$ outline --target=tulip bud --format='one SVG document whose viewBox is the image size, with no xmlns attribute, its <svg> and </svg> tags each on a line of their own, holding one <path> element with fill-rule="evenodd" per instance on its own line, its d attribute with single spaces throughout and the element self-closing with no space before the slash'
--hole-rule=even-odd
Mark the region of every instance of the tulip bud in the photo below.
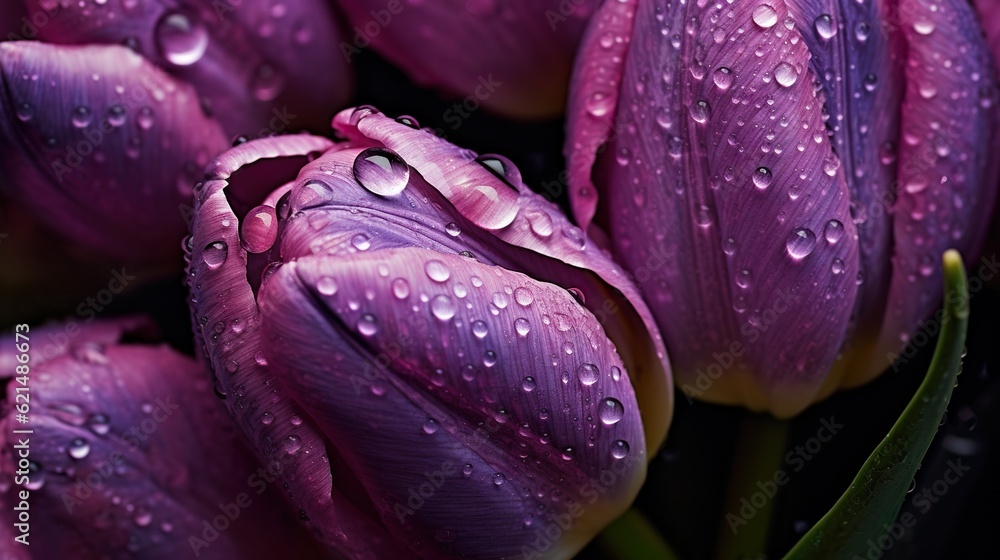
<svg viewBox="0 0 1000 560">
<path fill-rule="evenodd" d="M 368 107 L 340 112 L 333 124 L 346 141 L 335 145 L 316 137 L 292 136 L 248 142 L 224 154 L 209 168 L 213 176 L 197 194 L 199 202 L 191 241 L 190 274 L 197 339 L 218 378 L 230 410 L 265 459 L 288 483 L 289 494 L 324 540 L 347 557 L 387 556 L 452 557 L 569 557 L 630 504 L 642 483 L 649 454 L 663 442 L 672 409 L 669 373 L 651 318 L 626 275 L 550 204 L 524 186 L 515 166 L 500 156 L 480 156 L 447 143 L 407 119 L 395 121 Z"/>
<path fill-rule="evenodd" d="M 17 334 L 3 337 L 0 358 L 5 385 L 3 414 L 0 421 L 4 441 L 0 451 L 0 474 L 3 478 L 2 507 L 4 539 L 0 546 L 2 558 L 107 558 L 109 553 L 144 559 L 210 558 L 272 558 L 283 553 L 298 558 L 318 558 L 319 547 L 301 528 L 277 495 L 273 482 L 234 432 L 233 423 L 214 397 L 203 366 L 165 346 L 123 341 L 125 337 L 144 339 L 150 335 L 151 323 L 141 319 L 119 319 L 80 325 L 70 321 L 37 328 L 17 328 Z"/>
<path fill-rule="evenodd" d="M 837 9 L 799 0 L 720 3 L 630 0 L 604 3 L 592 20 L 578 58 L 572 89 L 566 147 L 573 210 L 581 225 L 602 228 L 627 269 L 634 270 L 654 251 L 670 255 L 668 266 L 640 286 L 664 333 L 681 389 L 687 396 L 790 416 L 841 388 L 863 384 L 888 367 L 939 302 L 940 254 L 952 246 L 971 256 L 980 243 L 997 186 L 996 73 L 969 2 L 874 1 Z"/>
</svg>

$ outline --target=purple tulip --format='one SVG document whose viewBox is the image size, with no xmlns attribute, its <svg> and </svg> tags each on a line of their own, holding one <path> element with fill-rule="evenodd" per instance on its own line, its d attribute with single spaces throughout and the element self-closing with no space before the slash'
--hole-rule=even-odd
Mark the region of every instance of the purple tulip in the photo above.
<svg viewBox="0 0 1000 560">
<path fill-rule="evenodd" d="M 501 156 L 477 156 L 422 130 L 409 118 L 392 119 L 368 107 L 340 112 L 333 124 L 346 143 L 302 135 L 252 141 L 226 152 L 210 166 L 211 180 L 197 190 L 189 269 L 197 343 L 210 361 L 229 409 L 265 460 L 283 477 L 290 496 L 325 542 L 347 557 L 509 557 L 531 551 L 549 557 L 568 557 L 630 504 L 644 478 L 646 462 L 664 440 L 673 407 L 669 371 L 651 316 L 627 276 L 552 205 L 523 186 L 517 169 Z"/>
<path fill-rule="evenodd" d="M 193 185 L 205 165 L 230 145 L 236 135 L 255 137 L 292 130 L 321 129 L 332 117 L 333 109 L 348 99 L 351 82 L 347 66 L 335 55 L 338 36 L 328 7 L 319 0 L 297 0 L 276 5 L 262 0 L 201 0 L 178 7 L 166 2 L 132 2 L 86 3 L 29 2 L 24 16 L 7 37 L 42 40 L 0 42 L 0 150 L 1 189 L 69 240 L 98 255 L 133 262 L 163 262 L 178 256 L 177 241 L 183 234 Z"/>
<path fill-rule="evenodd" d="M 605 3 L 593 18 L 577 62 L 571 96 L 567 150 L 573 210 L 580 224 L 602 228 L 627 269 L 635 270 L 652 256 L 662 256 L 669 264 L 640 286 L 663 331 L 680 386 L 687 395 L 789 417 L 837 389 L 866 383 L 888 366 L 940 302 L 940 253 L 952 246 L 972 255 L 979 245 L 997 185 L 996 76 L 975 14 L 965 0 L 850 3 L 851 7 L 820 1 L 693 2 L 631 0 Z M 935 333 L 936 324 L 928 324 L 917 341 Z"/>
<path fill-rule="evenodd" d="M 319 558 L 322 552 L 285 507 L 270 476 L 258 464 L 213 394 L 203 366 L 163 345 L 122 341 L 127 337 L 146 340 L 152 324 L 140 319 L 121 319 L 82 325 L 70 321 L 27 331 L 30 374 L 19 375 L 14 335 L 1 339 L 0 360 L 5 383 L 0 460 L 3 539 L 0 557 L 22 559 L 78 558 L 211 559 L 295 557 Z M 29 403 L 28 424 L 20 424 L 15 406 Z M 17 524 L 26 521 L 27 537 Z M 20 536 L 29 546 L 13 541 Z M 14 433 L 28 428 L 32 433 Z"/>
<path fill-rule="evenodd" d="M 349 18 L 351 29 L 339 48 L 348 63 L 369 46 L 403 69 L 419 85 L 434 88 L 461 101 L 443 117 L 459 121 L 480 106 L 516 118 L 545 118 L 560 115 L 564 107 L 573 57 L 588 19 L 600 0 L 437 0 L 429 2 L 402 0 L 336 0 Z"/>
</svg>

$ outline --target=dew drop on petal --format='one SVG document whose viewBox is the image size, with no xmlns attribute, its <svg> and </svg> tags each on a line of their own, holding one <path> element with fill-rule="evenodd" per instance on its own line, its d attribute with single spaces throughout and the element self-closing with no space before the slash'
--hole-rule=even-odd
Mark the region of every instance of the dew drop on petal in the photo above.
<svg viewBox="0 0 1000 560">
<path fill-rule="evenodd" d="M 273 207 L 266 205 L 261 205 L 248 212 L 241 225 L 241 245 L 248 253 L 262 253 L 270 249 L 276 240 L 278 228 L 277 216 Z"/>
<path fill-rule="evenodd" d="M 611 453 L 613 458 L 618 459 L 623 459 L 629 454 L 630 450 L 630 446 L 626 441 L 622 440 L 616 440 L 612 445 Z"/>
<path fill-rule="evenodd" d="M 584 385 L 589 386 L 597 382 L 600 376 L 599 368 L 594 363 L 582 363 L 577 370 L 577 374 L 580 380 Z"/>
<path fill-rule="evenodd" d="M 790 233 L 786 241 L 786 248 L 789 255 L 796 260 L 801 260 L 810 254 L 816 246 L 816 236 L 812 231 L 806 228 L 797 228 Z"/>
<path fill-rule="evenodd" d="M 84 438 L 75 438 L 70 443 L 68 450 L 69 455 L 74 459 L 78 460 L 86 458 L 90 451 L 90 445 Z"/>
<path fill-rule="evenodd" d="M 824 237 L 829 244 L 836 244 L 844 235 L 844 227 L 840 220 L 832 219 L 824 226 Z"/>
<path fill-rule="evenodd" d="M 409 182 L 410 171 L 409 167 L 403 159 L 393 151 L 383 148 L 368 148 L 360 153 L 354 160 L 353 169 L 355 179 L 369 191 L 377 195 L 387 197 L 396 195 L 403 191 Z"/>
<path fill-rule="evenodd" d="M 369 337 L 375 335 L 378 331 L 378 326 L 376 317 L 369 313 L 365 313 L 359 319 L 357 325 L 358 332 L 363 336 Z"/>
<path fill-rule="evenodd" d="M 450 277 L 450 271 L 446 265 L 439 260 L 431 259 L 426 262 L 424 267 L 426 275 L 433 281 L 439 283 L 446 282 Z"/>
<path fill-rule="evenodd" d="M 331 296 L 337 294 L 338 286 L 335 279 L 330 276 L 322 276 L 317 282 L 317 291 L 324 296 Z"/>
<path fill-rule="evenodd" d="M 765 189 L 773 183 L 773 174 L 769 168 L 761 166 L 756 169 L 753 174 L 752 181 L 757 188 L 762 190 Z"/>
<path fill-rule="evenodd" d="M 228 247 L 224 241 L 216 241 L 208 244 L 205 248 L 202 256 L 203 260 L 208 267 L 213 270 L 217 269 L 225 263 L 227 256 Z"/>
<path fill-rule="evenodd" d="M 772 27 L 778 22 L 778 15 L 776 10 L 771 6 L 767 4 L 762 4 L 755 8 L 752 14 L 752 18 L 755 24 L 762 28 L 767 29 Z"/>
<path fill-rule="evenodd" d="M 433 315 L 440 320 L 445 321 L 450 320 L 456 313 L 456 308 L 451 298 L 446 295 L 440 294 L 431 299 L 430 308 Z"/>
<path fill-rule="evenodd" d="M 205 26 L 196 18 L 180 11 L 170 11 L 163 15 L 157 23 L 154 31 L 156 44 L 162 56 L 171 63 L 178 66 L 188 66 L 200 61 L 207 49 L 209 42 L 209 34 Z"/>
<path fill-rule="evenodd" d="M 613 425 L 619 422 L 624 416 L 624 407 L 621 402 L 614 398 L 609 397 L 602 400 L 599 406 L 598 416 L 604 425 Z"/>
</svg>

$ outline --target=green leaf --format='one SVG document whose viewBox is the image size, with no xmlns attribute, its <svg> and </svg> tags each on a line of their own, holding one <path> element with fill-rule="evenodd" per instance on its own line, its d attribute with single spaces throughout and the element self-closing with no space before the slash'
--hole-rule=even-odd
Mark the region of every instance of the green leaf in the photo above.
<svg viewBox="0 0 1000 560">
<path fill-rule="evenodd" d="M 868 459 L 848 489 L 833 507 L 792 549 L 784 558 L 790 560 L 840 559 L 866 555 L 870 540 L 875 542 L 888 532 L 886 527 L 894 523 L 911 482 L 938 428 L 960 372 L 969 314 L 969 297 L 964 266 L 958 251 L 950 250 L 943 255 L 945 293 L 943 318 L 940 335 L 931 364 L 923 382 L 889 433 Z"/>
</svg>

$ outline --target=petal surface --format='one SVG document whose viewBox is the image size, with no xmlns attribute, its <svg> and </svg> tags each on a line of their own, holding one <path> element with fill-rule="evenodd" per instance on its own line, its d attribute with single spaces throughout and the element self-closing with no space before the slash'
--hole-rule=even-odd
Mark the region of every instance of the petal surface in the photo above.
<svg viewBox="0 0 1000 560">
<path fill-rule="evenodd" d="M 619 132 L 598 159 L 594 173 L 603 199 L 596 222 L 607 229 L 617 254 L 632 272 L 647 269 L 640 286 L 660 322 L 683 393 L 716 402 L 739 404 L 785 417 L 799 413 L 817 394 L 846 334 L 857 290 L 858 247 L 849 211 L 850 195 L 843 168 L 823 125 L 823 96 L 814 92 L 810 53 L 784 3 L 743 5 L 652 2 L 639 4 L 625 65 L 614 130 Z M 650 275 L 649 262 L 665 263 Z"/>
<path fill-rule="evenodd" d="M 191 188 L 206 163 L 229 144 L 217 123 L 203 114 L 195 91 L 149 64 L 138 55 L 121 46 L 60 47 L 37 42 L 20 41 L 0 43 L 0 99 L 5 115 L 0 123 L 1 165 L 6 179 L 2 187 L 54 230 L 95 252 L 109 257 L 147 262 L 177 255 L 177 241 L 186 229 L 182 209 L 189 208 Z"/>
<path fill-rule="evenodd" d="M 179 3 L 161 0 L 143 2 L 65 3 L 51 21 L 39 30 L 40 40 L 63 44 L 125 44 L 177 78 L 195 86 L 206 108 L 221 122 L 228 136 L 260 137 L 287 131 L 324 130 L 333 114 L 350 96 L 353 78 L 344 59 L 336 54 L 340 34 L 328 4 L 320 0 L 287 0 L 277 3 L 264 0 L 191 0 Z"/>
<path fill-rule="evenodd" d="M 974 10 L 966 1 L 954 0 L 937 3 L 933 9 L 920 1 L 901 0 L 897 14 L 899 27 L 907 43 L 906 88 L 902 108 L 902 128 L 899 146 L 898 195 L 893 211 L 894 241 L 892 283 L 885 317 L 874 354 L 866 369 L 848 382 L 858 385 L 872 378 L 891 363 L 885 360 L 901 350 L 941 302 L 938 289 L 942 282 L 940 255 L 948 248 L 958 248 L 965 256 L 974 257 L 983 242 L 998 190 L 998 175 L 997 90 L 996 71 Z"/>
<path fill-rule="evenodd" d="M 121 338 L 144 321 L 95 322 L 79 330 L 71 345 L 44 363 L 32 363 L 30 427 L 17 422 L 12 406 L 22 386 L 12 368 L 5 370 L 5 413 L 0 422 L 7 440 L 0 455 L 0 472 L 13 481 L 17 458 L 11 448 L 20 436 L 30 439 L 31 474 L 23 487 L 30 491 L 30 510 L 46 522 L 31 524 L 30 550 L 33 557 L 114 558 L 270 558 L 279 553 L 274 544 L 281 534 L 280 551 L 304 558 L 318 558 L 318 549 L 287 509 L 243 442 L 235 436 L 235 427 L 213 395 L 205 370 L 197 363 L 163 345 L 121 344 Z M 239 515 L 206 539 L 205 527 L 227 513 L 218 504 L 229 504 Z M 12 523 L 14 493 L 21 487 L 9 486 L 3 495 L 5 524 Z M 34 431 L 28 436 L 6 435 L 26 426 Z M 4 349 L 14 348 L 13 336 L 4 338 Z M 46 331 L 28 331 L 29 340 Z M 1 359 L 14 359 L 9 351 Z"/>
<path fill-rule="evenodd" d="M 382 249 L 342 256 L 304 257 L 281 267 L 266 280 L 260 295 L 265 354 L 280 372 L 279 380 L 357 476 L 377 514 L 390 533 L 425 558 L 481 557 L 500 558 L 517 555 L 537 538 L 535 530 L 565 518 L 573 521 L 549 555 L 568 557 L 632 502 L 642 480 L 646 461 L 641 420 L 632 388 L 619 358 L 594 317 L 561 288 L 461 256 L 420 249 Z M 615 479 L 599 495 L 589 482 L 605 474 Z M 422 544 L 431 534 L 437 542 L 430 546 Z"/>
</svg>

